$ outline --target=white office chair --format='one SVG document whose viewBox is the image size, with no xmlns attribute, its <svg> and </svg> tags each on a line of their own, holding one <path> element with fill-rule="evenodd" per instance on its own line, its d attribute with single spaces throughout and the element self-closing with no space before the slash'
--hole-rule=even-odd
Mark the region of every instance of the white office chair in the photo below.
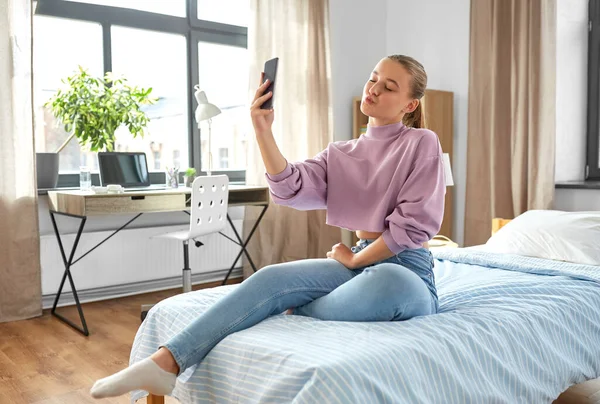
<svg viewBox="0 0 600 404">
<path fill-rule="evenodd" d="M 189 265 L 189 240 L 193 240 L 198 237 L 218 232 L 222 230 L 227 226 L 228 190 L 229 179 L 227 175 L 217 175 L 215 176 L 201 176 L 196 178 L 193 183 L 192 187 L 190 211 L 190 226 L 189 230 L 167 233 L 156 237 L 175 239 L 183 242 L 184 263 L 183 274 L 183 292 L 186 293 L 192 291 L 191 276 L 191 269 Z M 194 240 L 197 247 L 203 246 L 201 242 Z"/>
</svg>

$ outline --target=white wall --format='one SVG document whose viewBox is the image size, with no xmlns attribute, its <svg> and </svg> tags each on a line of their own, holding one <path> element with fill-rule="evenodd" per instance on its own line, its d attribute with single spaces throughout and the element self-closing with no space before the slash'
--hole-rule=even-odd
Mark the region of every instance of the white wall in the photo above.
<svg viewBox="0 0 600 404">
<path fill-rule="evenodd" d="M 386 56 L 386 24 L 385 15 L 387 8 L 387 0 L 330 0 L 330 29 L 332 96 L 334 131 L 334 141 L 352 139 L 352 97 L 361 96 L 363 87 L 373 68 L 380 59 Z"/>
<path fill-rule="evenodd" d="M 561 0 L 557 2 L 556 52 L 556 156 L 555 177 L 557 182 L 584 180 L 585 171 L 586 149 L 587 62 L 588 28 L 588 0 Z M 561 197 L 559 205 L 565 201 Z M 561 190 L 560 192 L 569 192 L 571 190 Z"/>
<path fill-rule="evenodd" d="M 425 1 L 403 0 L 389 0 L 387 10 L 387 54 L 397 53 L 409 55 L 423 64 L 428 75 L 428 88 L 454 92 L 454 145 L 452 165 L 455 185 L 453 189 L 454 195 L 454 233 L 452 238 L 461 245 L 463 240 L 466 178 L 467 124 L 470 15 L 470 0 L 429 0 Z"/>
<path fill-rule="evenodd" d="M 555 193 L 555 209 L 567 211 L 600 211 L 600 190 L 591 189 L 593 190 L 585 189 L 557 189 Z"/>
</svg>

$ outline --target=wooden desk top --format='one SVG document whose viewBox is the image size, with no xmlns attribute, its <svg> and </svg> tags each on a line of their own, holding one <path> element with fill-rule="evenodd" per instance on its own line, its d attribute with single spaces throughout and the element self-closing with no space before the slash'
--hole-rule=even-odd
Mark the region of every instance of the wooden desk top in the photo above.
<svg viewBox="0 0 600 404">
<path fill-rule="evenodd" d="M 188 209 L 191 189 L 186 187 L 171 189 L 164 189 L 144 190 L 119 193 L 96 194 L 92 191 L 70 190 L 59 191 L 61 190 L 48 191 L 50 209 L 56 212 L 79 216 L 87 216 L 134 213 L 182 211 Z M 229 185 L 228 206 L 264 206 L 269 204 L 270 200 L 269 188 L 265 186 L 237 185 Z"/>
</svg>

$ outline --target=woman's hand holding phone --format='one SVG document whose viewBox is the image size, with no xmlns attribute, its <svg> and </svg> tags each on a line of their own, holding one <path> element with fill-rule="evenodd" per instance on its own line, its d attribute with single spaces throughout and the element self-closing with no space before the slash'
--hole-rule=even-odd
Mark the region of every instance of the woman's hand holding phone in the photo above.
<svg viewBox="0 0 600 404">
<path fill-rule="evenodd" d="M 287 161 L 279 150 L 276 143 L 271 129 L 274 119 L 274 109 L 261 109 L 264 102 L 272 97 L 272 92 L 264 93 L 271 82 L 265 80 L 265 74 L 261 73 L 261 84 L 257 90 L 250 109 L 252 122 L 255 130 L 256 138 L 267 173 L 274 175 L 283 171 L 287 165 Z"/>
<path fill-rule="evenodd" d="M 256 92 L 250 108 L 252 123 L 257 136 L 270 132 L 274 119 L 274 112 L 273 108 L 269 109 L 260 109 L 263 103 L 272 97 L 272 92 L 264 93 L 270 83 L 270 81 L 264 79 L 264 71 L 261 75 L 261 83 Z"/>
</svg>

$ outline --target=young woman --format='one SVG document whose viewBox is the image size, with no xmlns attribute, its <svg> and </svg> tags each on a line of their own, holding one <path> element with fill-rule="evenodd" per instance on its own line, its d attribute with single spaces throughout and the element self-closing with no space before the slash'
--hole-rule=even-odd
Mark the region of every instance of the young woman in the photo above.
<svg viewBox="0 0 600 404">
<path fill-rule="evenodd" d="M 201 361 L 217 343 L 230 334 L 250 327 L 269 317 L 283 312 L 333 321 L 396 321 L 436 313 L 438 306 L 431 253 L 422 246 L 439 231 L 443 215 L 445 188 L 441 147 L 436 134 L 423 128 L 423 115 L 420 100 L 425 92 L 427 77 L 422 65 L 409 56 L 393 55 L 380 60 L 364 87 L 360 110 L 370 118 L 366 134 L 355 140 L 332 143 L 314 158 L 289 164 L 277 147 L 271 129 L 274 117 L 273 111 L 259 108 L 272 94 L 264 94 L 268 81 L 258 88 L 251 107 L 251 114 L 257 140 L 265 166 L 273 200 L 277 203 L 303 210 L 327 209 L 327 224 L 358 231 L 359 243 L 351 249 L 342 244 L 336 244 L 324 259 L 309 259 L 268 266 L 255 273 L 171 339 L 164 342 L 154 355 L 120 372 L 96 382 L 91 391 L 92 396 L 98 398 L 121 395 L 138 388 L 159 395 L 170 394 L 174 387 L 177 375 Z"/>
</svg>

